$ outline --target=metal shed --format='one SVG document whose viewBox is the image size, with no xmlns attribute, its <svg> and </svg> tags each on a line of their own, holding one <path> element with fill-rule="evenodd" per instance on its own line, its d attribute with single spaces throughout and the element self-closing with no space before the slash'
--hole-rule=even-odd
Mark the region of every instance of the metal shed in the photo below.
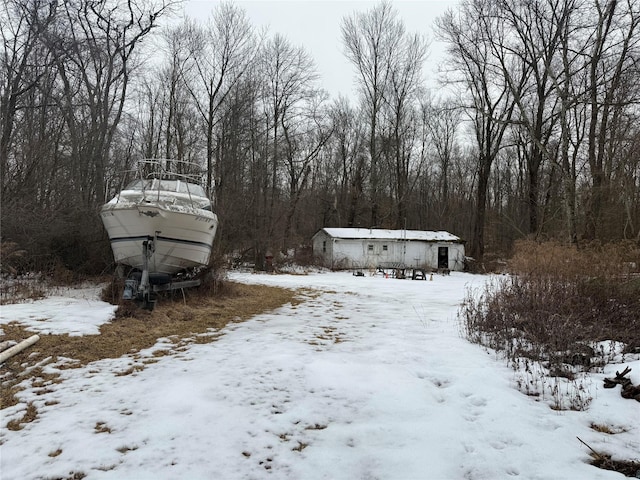
<svg viewBox="0 0 640 480">
<path fill-rule="evenodd" d="M 410 268 L 420 268 L 436 270 L 463 270 L 465 257 L 464 240 L 450 233 L 442 231 L 393 230 L 357 228 L 323 228 L 312 237 L 314 256 L 320 260 L 323 266 L 333 269 L 368 268 L 394 268 L 400 266 Z"/>
</svg>

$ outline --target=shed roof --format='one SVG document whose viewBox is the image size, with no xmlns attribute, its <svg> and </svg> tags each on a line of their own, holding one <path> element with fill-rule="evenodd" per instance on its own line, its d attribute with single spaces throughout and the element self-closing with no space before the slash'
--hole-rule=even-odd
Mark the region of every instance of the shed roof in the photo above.
<svg viewBox="0 0 640 480">
<path fill-rule="evenodd" d="M 460 243 L 464 243 L 462 239 L 448 232 L 444 231 L 396 230 L 359 228 L 323 228 L 318 233 L 323 231 L 332 238 L 353 239 L 376 239 L 399 240 L 408 240 L 434 242 L 442 241 Z"/>
</svg>

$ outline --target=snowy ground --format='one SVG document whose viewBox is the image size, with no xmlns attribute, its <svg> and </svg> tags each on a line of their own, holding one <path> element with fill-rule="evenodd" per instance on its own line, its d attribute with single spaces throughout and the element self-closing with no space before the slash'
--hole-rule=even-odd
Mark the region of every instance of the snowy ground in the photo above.
<svg viewBox="0 0 640 480">
<path fill-rule="evenodd" d="M 81 369 L 63 370 L 64 382 L 47 387 L 52 391 L 40 395 L 34 387 L 21 392 L 22 404 L 1 411 L 1 479 L 67 478 L 80 471 L 89 479 L 498 479 L 616 479 L 624 476 L 588 465 L 589 453 L 576 436 L 596 449 L 626 460 L 640 460 L 640 409 L 637 402 L 622 399 L 619 390 L 602 390 L 602 379 L 624 365 L 609 365 L 603 374 L 593 374 L 585 388 L 593 399 L 587 412 L 553 411 L 546 401 L 524 395 L 515 388 L 516 375 L 502 360 L 460 337 L 456 312 L 467 285 L 479 286 L 488 278 L 458 273 L 428 281 L 393 280 L 380 277 L 355 277 L 346 272 L 305 275 L 233 274 L 233 280 L 300 288 L 303 301 L 225 328 L 217 342 L 193 345 L 170 356 L 153 357 L 152 352 L 171 345 L 161 340 L 138 359 L 131 357 L 95 362 Z M 106 304 L 85 299 L 80 311 L 71 300 L 66 311 L 53 298 L 28 305 L 2 306 L 0 323 L 18 319 L 36 330 L 93 334 L 96 323 L 90 328 L 78 327 L 89 311 L 108 322 L 112 312 Z M 37 406 L 38 418 L 18 432 L 5 429 L 8 420 L 21 417 L 29 400 Z M 640 384 L 640 360 L 625 362 L 632 367 L 631 380 Z M 619 434 L 598 433 L 590 424 L 607 425 Z M 137 364 L 145 368 L 130 375 L 116 375 Z"/>
</svg>

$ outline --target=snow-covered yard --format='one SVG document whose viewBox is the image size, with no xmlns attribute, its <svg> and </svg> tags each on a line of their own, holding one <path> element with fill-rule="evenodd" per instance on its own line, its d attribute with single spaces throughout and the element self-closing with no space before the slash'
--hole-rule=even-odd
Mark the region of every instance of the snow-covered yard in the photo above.
<svg viewBox="0 0 640 480">
<path fill-rule="evenodd" d="M 231 274 L 234 281 L 299 288 L 302 301 L 224 328 L 222 337 L 212 343 L 195 344 L 167 356 L 154 356 L 152 352 L 172 345 L 164 339 L 140 356 L 93 362 L 85 367 L 62 371 L 63 382 L 48 386 L 45 394 L 32 387 L 20 393 L 21 404 L 2 410 L 1 479 L 6 480 L 49 478 L 126 479 L 506 479 L 623 479 L 623 475 L 589 466 L 589 450 L 577 440 L 578 436 L 596 450 L 627 460 L 640 460 L 640 409 L 637 402 L 621 398 L 619 389 L 603 390 L 602 379 L 629 365 L 633 384 L 640 383 L 640 360 L 606 366 L 603 374 L 592 374 L 584 386 L 592 400 L 587 411 L 555 411 L 545 399 L 526 396 L 516 389 L 517 375 L 501 359 L 460 337 L 456 313 L 467 286 L 479 287 L 489 278 L 460 273 L 419 281 L 354 276 L 349 273 L 317 273 L 309 275 L 256 275 Z M 35 331 L 95 335 L 96 317 L 109 322 L 113 309 L 96 300 L 61 301 L 52 298 L 27 305 L 1 306 L 0 323 L 17 319 Z M 22 417 L 28 401 L 37 406 L 38 418 L 17 432 L 5 428 L 9 420 Z M 615 434 L 600 433 L 590 426 L 608 426 Z M 91 327 L 82 324 L 89 316 Z"/>
</svg>

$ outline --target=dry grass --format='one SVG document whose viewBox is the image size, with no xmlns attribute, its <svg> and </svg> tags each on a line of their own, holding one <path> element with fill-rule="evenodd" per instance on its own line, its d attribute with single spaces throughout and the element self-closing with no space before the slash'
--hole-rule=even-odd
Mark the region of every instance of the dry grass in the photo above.
<svg viewBox="0 0 640 480">
<path fill-rule="evenodd" d="M 625 427 L 618 427 L 610 425 L 592 423 L 590 426 L 592 429 L 598 432 L 603 433 L 610 435 L 613 435 L 626 432 L 629 430 Z"/>
<path fill-rule="evenodd" d="M 640 462 L 635 461 L 621 460 L 613 459 L 611 455 L 597 451 L 577 436 L 577 439 L 590 450 L 590 455 L 592 459 L 591 464 L 602 469 L 614 471 L 622 474 L 627 477 L 636 478 L 640 478 Z"/>
<path fill-rule="evenodd" d="M 46 297 L 46 289 L 43 281 L 38 277 L 31 278 L 27 277 L 15 277 L 4 275 L 0 282 L 0 305 L 23 302 L 29 300 L 37 300 Z"/>
<path fill-rule="evenodd" d="M 33 403 L 28 403 L 24 414 L 22 418 L 11 420 L 7 425 L 7 429 L 15 431 L 23 429 L 23 424 L 32 422 L 36 419 L 38 414 L 37 409 Z"/>
<path fill-rule="evenodd" d="M 54 375 L 44 376 L 41 366 L 55 362 L 62 358 L 73 359 L 73 363 L 66 364 L 68 368 L 83 366 L 97 360 L 120 357 L 127 354 L 135 354 L 156 344 L 158 338 L 171 338 L 177 346 L 182 343 L 204 343 L 214 341 L 218 336 L 213 333 L 232 322 L 244 321 L 256 315 L 276 308 L 287 303 L 294 303 L 294 291 L 278 288 L 254 285 L 234 284 L 225 282 L 224 287 L 219 286 L 217 295 L 212 295 L 207 287 L 190 292 L 185 303 L 182 297 L 163 298 L 153 312 L 132 308 L 130 303 L 124 308 L 120 308 L 116 319 L 101 326 L 99 336 L 42 335 L 38 343 L 13 357 L 0 366 L 2 375 L 1 408 L 17 404 L 16 393 L 20 390 L 19 383 L 29 380 L 34 385 L 43 387 L 60 380 Z M 0 340 L 20 340 L 32 335 L 16 322 L 3 326 Z M 158 350 L 156 357 L 168 354 L 165 350 Z"/>
<path fill-rule="evenodd" d="M 592 454 L 593 459 L 591 464 L 599 468 L 620 473 L 627 477 L 636 478 L 640 475 L 640 462 L 624 460 L 615 460 L 609 455 L 604 455 L 602 454 L 597 458 Z"/>
<path fill-rule="evenodd" d="M 93 430 L 97 433 L 112 433 L 112 429 L 109 427 L 103 422 L 97 422 Z"/>
<path fill-rule="evenodd" d="M 548 276 L 559 279 L 590 277 L 618 278 L 632 276 L 640 271 L 640 246 L 635 242 L 626 241 L 617 243 L 602 244 L 595 242 L 578 247 L 551 241 L 542 243 L 524 240 L 515 243 L 513 256 L 508 263 L 510 271 L 519 275 L 542 276 Z"/>
<path fill-rule="evenodd" d="M 65 477 L 48 477 L 49 480 L 81 480 L 85 478 L 86 474 L 83 472 L 70 472 L 69 476 Z"/>
</svg>

